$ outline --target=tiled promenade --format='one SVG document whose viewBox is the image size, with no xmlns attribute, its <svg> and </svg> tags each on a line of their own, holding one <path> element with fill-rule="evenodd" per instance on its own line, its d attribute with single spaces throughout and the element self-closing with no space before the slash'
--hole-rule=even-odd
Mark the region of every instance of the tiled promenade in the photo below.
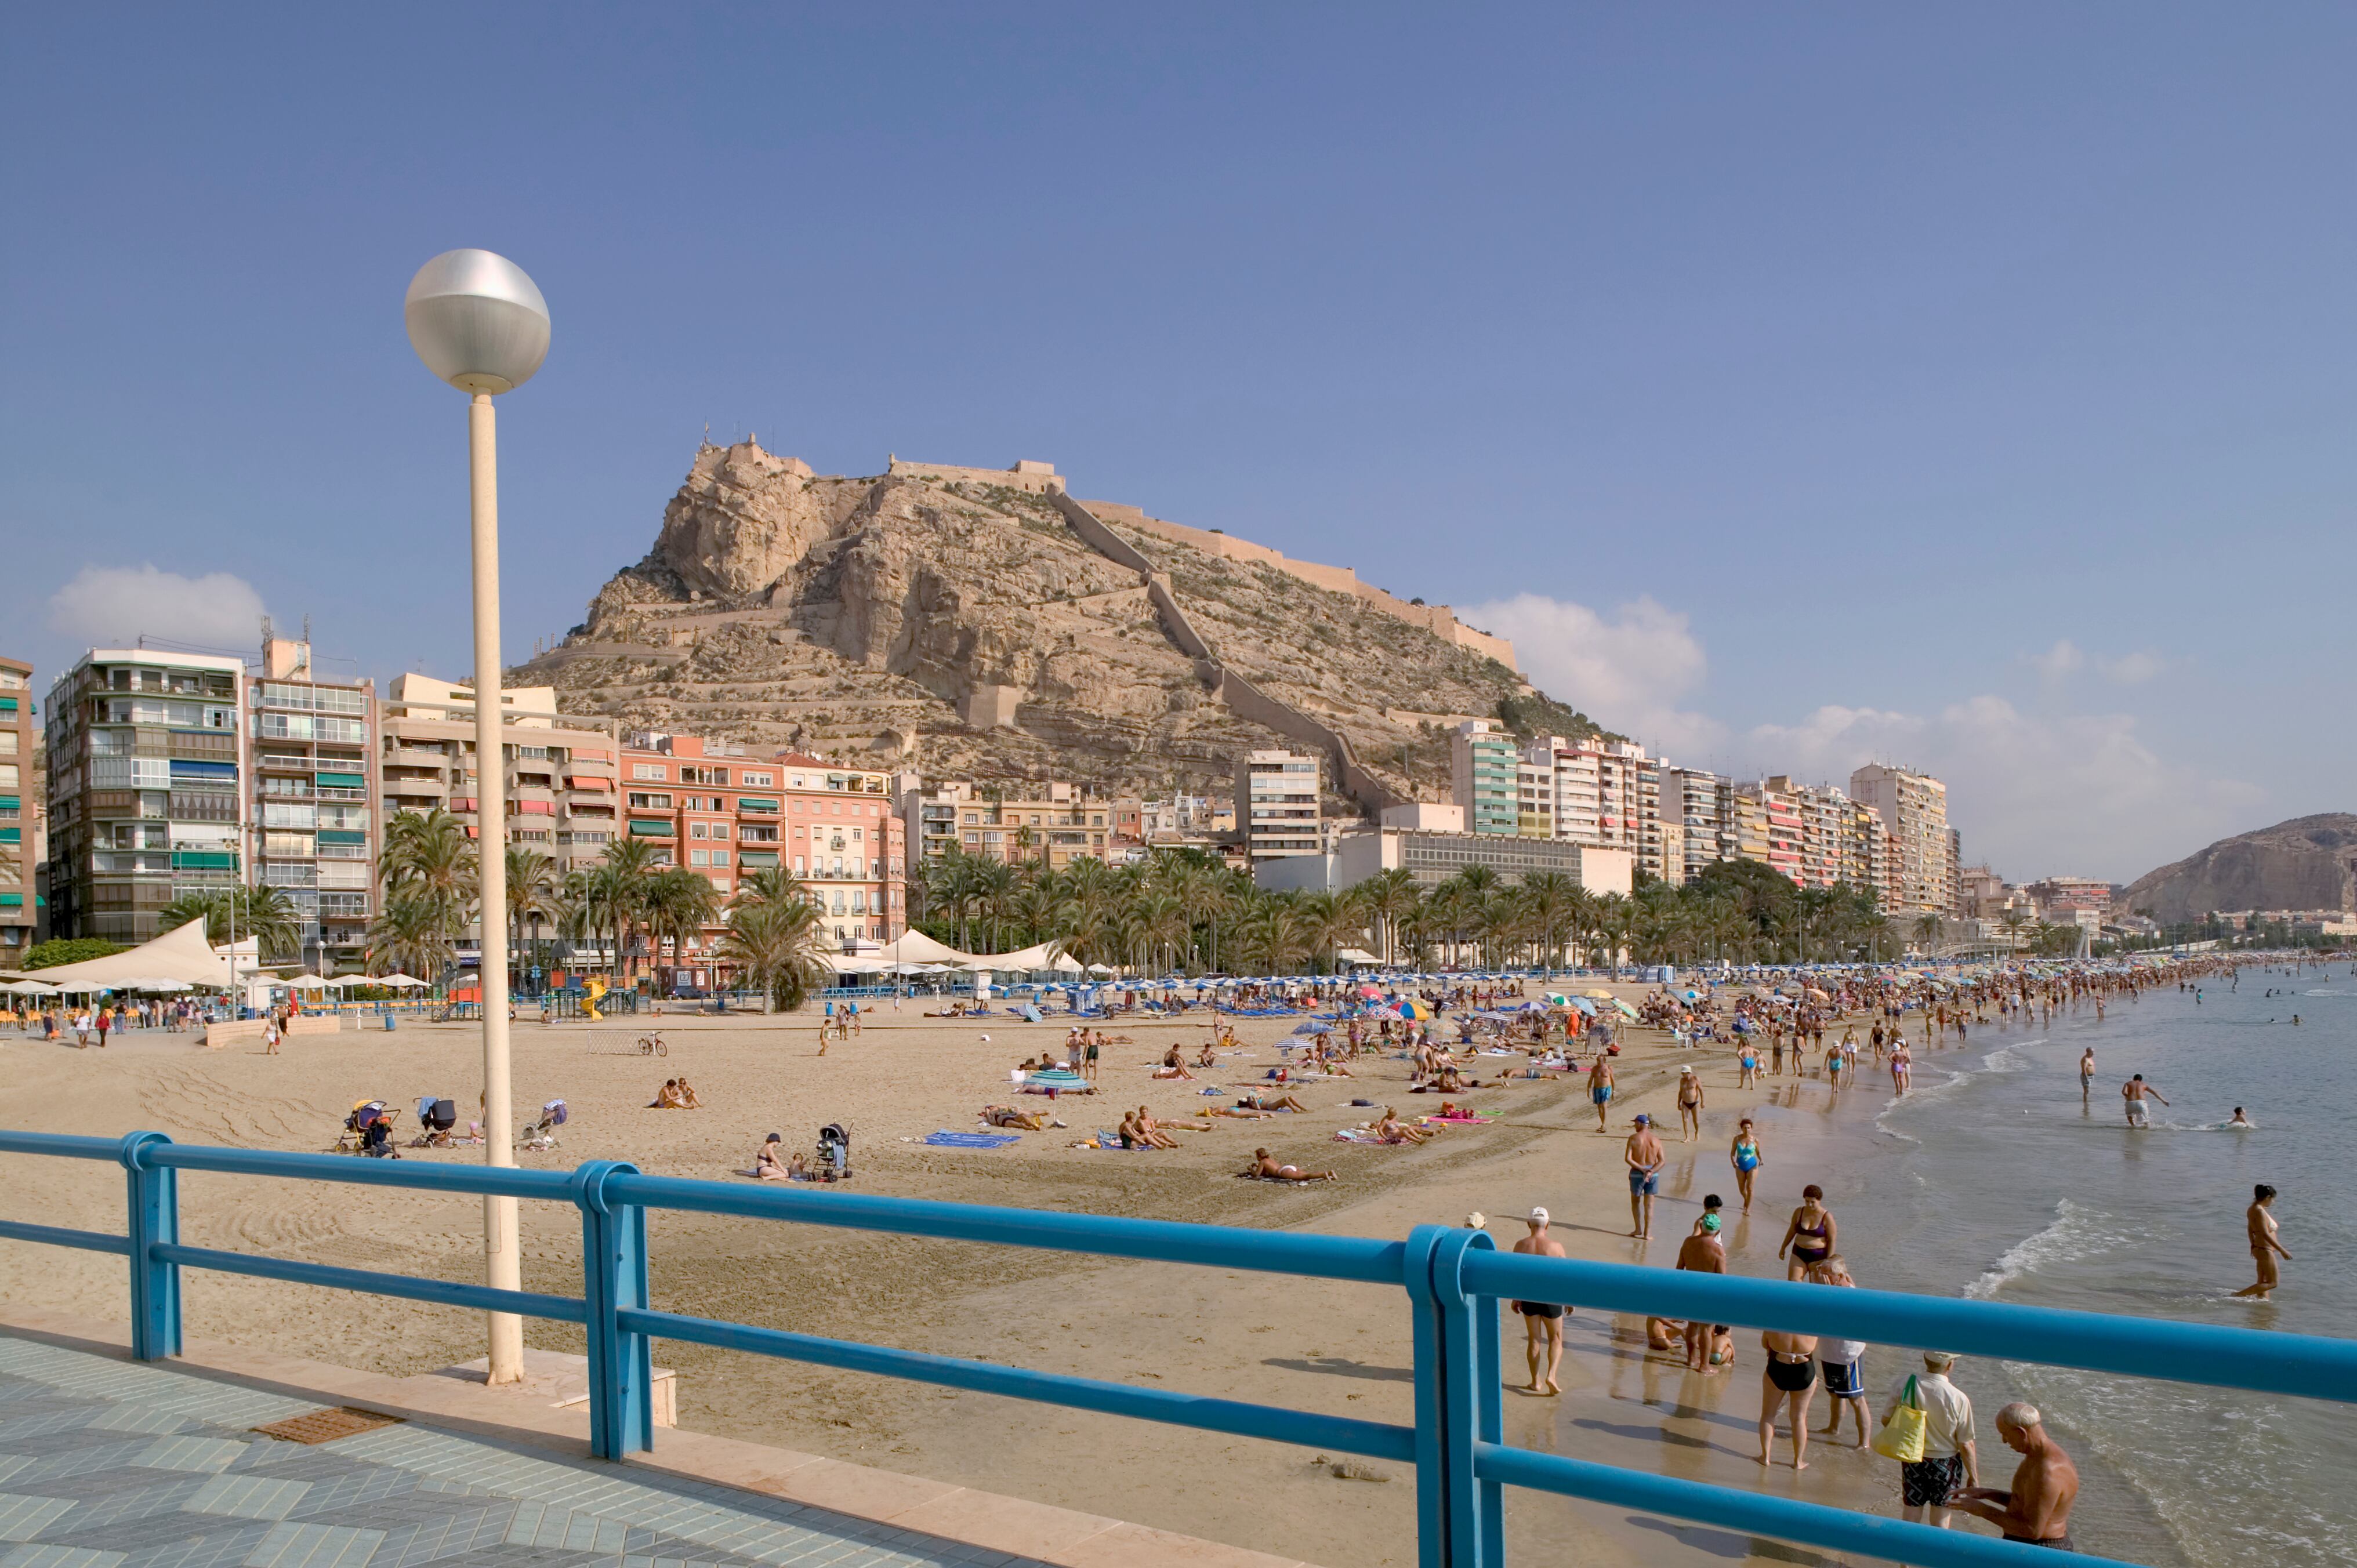
<svg viewBox="0 0 2357 1568">
<path fill-rule="evenodd" d="M 310 1445 L 253 1430 L 333 1406 L 0 1332 L 0 1568 L 412 1568 L 432 1563 L 460 1568 L 764 1568 L 788 1564 L 856 1568 L 941 1564 L 1033 1564 L 1039 1561 L 780 1498 L 640 1468 L 573 1460 L 544 1450 L 402 1421 Z"/>
</svg>

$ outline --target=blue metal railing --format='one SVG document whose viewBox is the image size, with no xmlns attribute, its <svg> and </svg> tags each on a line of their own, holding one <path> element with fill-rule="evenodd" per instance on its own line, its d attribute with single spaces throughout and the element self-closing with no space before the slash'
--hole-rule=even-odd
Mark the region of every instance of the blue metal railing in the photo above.
<svg viewBox="0 0 2357 1568">
<path fill-rule="evenodd" d="M 2039 1547 L 1510 1446 L 1503 1443 L 1499 1302 L 1501 1297 L 1859 1339 L 2221 1387 L 2357 1402 L 2357 1342 L 2084 1313 L 1500 1253 L 1485 1232 L 1421 1225 L 1404 1242 L 883 1197 L 827 1188 L 759 1187 L 643 1175 L 628 1164 L 597 1161 L 564 1172 L 184 1145 L 150 1132 L 114 1140 L 0 1130 L 0 1152 L 108 1162 L 125 1171 L 127 1223 L 123 1236 L 0 1219 L 0 1239 L 113 1252 L 129 1260 L 134 1356 L 153 1361 L 180 1351 L 180 1270 L 197 1268 L 583 1325 L 587 1335 L 592 1452 L 613 1460 L 652 1446 L 651 1340 L 662 1338 L 1415 1465 L 1423 1568 L 1499 1568 L 1503 1563 L 1502 1487 L 1512 1485 L 1811 1545 L 1943 1568 L 2051 1563 Z M 1414 1425 L 1372 1422 L 917 1352 L 656 1310 L 649 1301 L 646 1215 L 651 1209 L 754 1219 L 1402 1287 L 1411 1302 L 1415 1368 Z M 184 1170 L 527 1198 L 574 1205 L 583 1220 L 584 1291 L 579 1298 L 399 1275 L 184 1245 L 178 1240 L 178 1174 Z"/>
</svg>

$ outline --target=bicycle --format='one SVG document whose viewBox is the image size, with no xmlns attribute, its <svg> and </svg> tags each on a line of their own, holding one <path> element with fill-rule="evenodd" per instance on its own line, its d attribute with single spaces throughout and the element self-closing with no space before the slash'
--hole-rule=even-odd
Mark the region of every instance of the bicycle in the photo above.
<svg viewBox="0 0 2357 1568">
<path fill-rule="evenodd" d="M 640 1036 L 637 1042 L 639 1055 L 647 1056 L 668 1057 L 668 1047 L 657 1031 L 650 1036 Z"/>
</svg>

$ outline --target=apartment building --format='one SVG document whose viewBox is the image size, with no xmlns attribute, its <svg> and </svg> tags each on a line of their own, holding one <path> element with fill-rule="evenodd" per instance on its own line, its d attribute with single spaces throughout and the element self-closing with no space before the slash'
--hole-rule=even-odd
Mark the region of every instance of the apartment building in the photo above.
<svg viewBox="0 0 2357 1568">
<path fill-rule="evenodd" d="M 1629 852 L 1578 844 L 1566 840 L 1378 826 L 1340 838 L 1330 853 L 1262 863 L 1253 868 L 1256 885 L 1267 891 L 1340 892 L 1388 869 L 1405 868 L 1426 893 L 1469 866 L 1483 866 L 1509 883 L 1540 874 L 1561 874 L 1589 893 L 1629 895 L 1632 889 L 1634 858 Z"/>
<path fill-rule="evenodd" d="M 2105 881 L 2067 875 L 2045 877 L 2022 888 L 2040 918 L 2060 924 L 2068 923 L 2081 912 L 2092 912 L 2101 917 L 2109 911 L 2113 895 L 2112 886 Z"/>
<path fill-rule="evenodd" d="M 1698 881 L 1705 868 L 1715 862 L 1738 858 L 1740 854 L 1736 828 L 1735 788 L 1731 779 L 1706 770 L 1675 767 L 1664 762 L 1659 770 L 1659 809 L 1666 841 L 1670 824 L 1676 824 L 1678 851 L 1675 875 L 1665 872 L 1664 879 L 1686 885 Z"/>
<path fill-rule="evenodd" d="M 1109 859 L 1117 803 L 1069 782 L 1018 780 L 998 782 L 949 781 L 927 789 L 915 774 L 900 774 L 894 781 L 909 877 L 922 876 L 924 865 L 956 847 L 965 854 L 1016 864 L 1032 863 L 1060 871 L 1078 858 Z"/>
<path fill-rule="evenodd" d="M 1513 736 L 1491 721 L 1473 719 L 1460 723 L 1452 736 L 1451 755 L 1453 801 L 1463 810 L 1469 832 L 1516 835 L 1521 819 L 1518 801 L 1519 759 Z"/>
<path fill-rule="evenodd" d="M 1877 812 L 1862 803 L 1850 799 L 1844 811 L 1839 880 L 1855 889 L 1872 891 L 1878 899 L 1887 902 L 1889 883 L 1887 869 L 1889 854 L 1888 835 Z"/>
<path fill-rule="evenodd" d="M 1775 776 L 1738 786 L 1742 853 L 1745 857 L 1764 863 L 1799 886 L 1804 885 L 1802 847 L 1803 827 L 1799 805 L 1786 776 Z"/>
<path fill-rule="evenodd" d="M 587 722 L 557 718 L 554 687 L 502 690 L 502 753 L 490 772 L 502 795 L 509 844 L 550 854 L 554 877 L 596 866 L 618 830 L 617 736 Z M 473 688 L 410 672 L 395 677 L 381 703 L 375 751 L 382 819 L 440 807 L 457 815 L 471 837 L 479 838 L 479 802 L 486 786 L 478 756 Z M 538 914 L 527 912 L 520 925 L 526 945 L 551 936 Z M 457 942 L 463 962 L 479 950 L 479 930 L 470 929 Z M 580 961 L 597 968 L 612 958 L 601 949 L 582 951 Z"/>
<path fill-rule="evenodd" d="M 57 934 L 135 943 L 157 935 L 156 913 L 180 893 L 230 886 L 242 880 L 247 798 L 241 712 L 246 665 L 239 658 L 135 649 L 92 649 L 51 685 L 45 725 L 52 929 Z"/>
<path fill-rule="evenodd" d="M 1317 755 L 1269 749 L 1250 751 L 1235 764 L 1235 812 L 1248 862 L 1254 866 L 1265 861 L 1321 853 L 1321 760 Z M 1509 824 L 1512 811 L 1512 746 L 1507 740 L 1502 797 Z"/>
<path fill-rule="evenodd" d="M 1168 798 L 1140 801 L 1135 836 L 1149 845 L 1207 841 L 1215 836 L 1235 831 L 1233 800 L 1221 800 L 1211 796 L 1176 794 Z"/>
<path fill-rule="evenodd" d="M 1945 787 L 1940 780 L 1906 768 L 1871 763 L 1854 771 L 1850 779 L 1849 795 L 1879 816 L 1887 836 L 1885 906 L 1893 917 L 1951 913 L 1957 897 L 1955 868 L 1950 864 L 1954 848 L 1947 824 Z"/>
<path fill-rule="evenodd" d="M 35 667 L 28 661 L 0 655 L 0 970 L 16 968 L 16 959 L 37 940 L 40 903 L 35 869 L 46 856 L 38 797 L 30 775 L 36 752 L 30 680 Z"/>
<path fill-rule="evenodd" d="M 300 959 L 321 973 L 359 971 L 363 965 L 367 929 L 373 913 L 378 826 L 371 806 L 377 701 L 372 681 L 322 681 L 314 667 L 310 639 L 272 636 L 265 624 L 259 676 L 244 682 L 249 760 L 244 864 L 253 866 L 257 886 L 278 888 L 300 915 Z"/>
<path fill-rule="evenodd" d="M 890 775 L 787 750 L 761 759 L 737 746 L 688 736 L 646 733 L 630 736 L 621 754 L 623 807 L 627 836 L 654 845 L 659 863 L 684 866 L 706 877 L 724 902 L 748 875 L 769 868 L 791 871 L 824 916 L 827 933 L 843 947 L 888 941 L 906 929 L 907 857 L 902 821 L 893 809 Z M 704 983 L 725 925 L 716 921 L 688 940 L 680 955 L 685 983 Z"/>
</svg>

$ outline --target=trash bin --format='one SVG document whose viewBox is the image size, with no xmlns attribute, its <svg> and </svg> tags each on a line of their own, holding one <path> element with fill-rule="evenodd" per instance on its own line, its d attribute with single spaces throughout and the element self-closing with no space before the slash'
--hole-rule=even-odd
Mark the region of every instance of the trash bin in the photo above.
<svg viewBox="0 0 2357 1568">
<path fill-rule="evenodd" d="M 396 1022 L 393 1013 L 388 1012 L 383 1015 L 383 1028 L 388 1032 L 395 1031 Z"/>
</svg>

